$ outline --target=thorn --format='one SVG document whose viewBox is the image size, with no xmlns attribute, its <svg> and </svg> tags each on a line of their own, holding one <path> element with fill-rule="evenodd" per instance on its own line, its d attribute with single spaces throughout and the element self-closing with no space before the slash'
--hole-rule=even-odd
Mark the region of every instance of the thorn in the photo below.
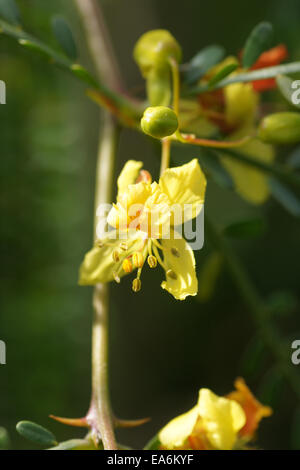
<svg viewBox="0 0 300 470">
<path fill-rule="evenodd" d="M 83 418 L 73 419 L 55 416 L 56 415 L 49 415 L 50 418 L 56 421 L 69 426 L 78 427 L 89 427 L 89 425 L 86 418 L 85 417 Z"/>
<path fill-rule="evenodd" d="M 140 426 L 150 421 L 152 419 L 149 417 L 140 419 L 132 420 L 125 420 L 114 417 L 114 423 L 116 427 L 125 428 L 131 428 Z"/>
</svg>

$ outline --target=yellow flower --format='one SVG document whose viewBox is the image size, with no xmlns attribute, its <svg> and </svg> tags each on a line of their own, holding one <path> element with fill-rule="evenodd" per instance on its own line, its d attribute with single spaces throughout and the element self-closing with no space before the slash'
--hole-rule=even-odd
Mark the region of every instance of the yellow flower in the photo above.
<svg viewBox="0 0 300 470">
<path fill-rule="evenodd" d="M 168 449 L 185 449 L 192 448 L 196 450 L 232 450 L 237 440 L 239 431 L 242 429 L 246 421 L 246 417 L 242 408 L 236 401 L 215 395 L 211 390 L 204 388 L 199 391 L 199 397 L 197 405 L 188 412 L 174 419 L 165 426 L 159 434 L 159 439 L 163 448 Z"/>
<path fill-rule="evenodd" d="M 202 111 L 204 118 L 217 125 L 228 135 L 227 139 L 235 141 L 247 136 L 251 136 L 256 134 L 256 125 L 257 117 L 260 101 L 260 95 L 254 88 L 252 83 L 234 83 L 227 86 L 221 91 L 209 92 L 200 96 L 200 102 L 205 105 Z M 267 179 L 264 173 L 254 167 L 237 160 L 220 151 L 221 161 L 225 168 L 231 175 L 235 184 L 236 191 L 245 199 L 252 204 L 260 204 L 266 201 L 270 194 L 270 190 L 268 184 Z M 256 138 L 254 138 L 237 149 L 238 152 L 247 156 L 252 157 L 265 163 L 271 164 L 275 157 L 274 149 L 271 145 L 267 144 Z M 228 64 L 237 63 L 237 59 L 233 57 L 228 57 L 221 63 L 209 70 L 205 78 L 200 83 L 205 83 Z M 242 72 L 242 68 L 231 73 L 230 77 Z M 193 132 L 197 133 L 196 128 Z"/>
<path fill-rule="evenodd" d="M 144 263 L 148 257 L 148 265 L 153 268 L 159 263 L 166 273 L 166 280 L 160 285 L 178 299 L 182 300 L 191 295 L 196 295 L 198 288 L 198 284 L 195 271 L 195 261 L 193 252 L 188 244 L 175 229 L 174 226 L 192 219 L 197 216 L 203 205 L 206 186 L 206 180 L 196 159 L 186 164 L 178 167 L 165 170 L 158 183 L 151 183 L 150 178 L 139 178 L 139 174 L 150 175 L 146 172 L 140 172 L 143 162 L 128 161 L 124 167 L 118 179 L 118 190 L 117 201 L 109 213 L 107 219 L 109 226 L 114 229 L 109 231 L 103 239 L 97 241 L 94 247 L 86 256 L 80 270 L 80 285 L 86 285 L 95 284 L 99 282 L 108 282 L 114 279 L 119 282 L 121 277 L 130 271 L 129 266 L 137 267 L 135 260 L 139 259 L 137 275 L 133 286 L 135 291 L 140 290 L 141 283 L 140 278 Z"/>
</svg>

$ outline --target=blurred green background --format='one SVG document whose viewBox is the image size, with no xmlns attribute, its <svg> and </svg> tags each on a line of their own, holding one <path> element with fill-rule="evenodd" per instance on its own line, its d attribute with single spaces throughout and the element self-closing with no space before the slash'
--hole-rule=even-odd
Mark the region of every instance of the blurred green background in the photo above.
<svg viewBox="0 0 300 470">
<path fill-rule="evenodd" d="M 14 449 L 31 447 L 15 433 L 15 423 L 22 419 L 30 419 L 52 429 L 60 440 L 81 436 L 83 432 L 49 421 L 48 414 L 72 417 L 82 416 L 88 407 L 90 388 L 90 341 L 92 288 L 77 287 L 78 266 L 92 242 L 93 197 L 99 118 L 99 109 L 84 96 L 84 87 L 72 77 L 46 63 L 38 56 L 22 49 L 13 40 L 0 36 L 0 79 L 7 83 L 7 104 L 0 106 L 1 177 L 1 284 L 0 338 L 7 344 L 7 365 L 0 365 L 0 425 L 8 429 Z M 169 419 L 193 406 L 199 387 L 209 387 L 219 394 L 230 392 L 236 376 L 243 375 L 260 399 L 274 407 L 274 416 L 262 423 L 259 433 L 259 446 L 270 449 L 300 448 L 300 423 L 297 435 L 295 416 L 299 415 L 297 398 L 280 375 L 267 352 L 255 362 L 255 348 L 249 351 L 249 344 L 255 342 L 255 331 L 251 317 L 226 270 L 221 274 L 213 300 L 205 304 L 190 298 L 183 303 L 176 301 L 160 288 L 162 272 L 150 272 L 143 273 L 143 292 L 137 296 L 131 292 L 130 279 L 125 279 L 120 286 L 111 285 L 111 340 L 110 363 L 112 402 L 117 415 L 123 418 L 152 417 L 152 421 L 141 428 L 117 431 L 121 442 L 140 448 Z M 229 53 L 237 54 L 254 25 L 263 20 L 269 20 L 275 25 L 276 41 L 286 43 L 292 60 L 300 60 L 300 3 L 296 0 L 209 1 L 102 0 L 103 7 L 128 89 L 139 89 L 143 83 L 132 57 L 132 48 L 137 38 L 147 29 L 168 28 L 182 44 L 185 59 L 189 59 L 201 48 L 212 43 L 222 43 Z M 209 183 L 206 209 L 220 226 L 241 217 L 262 214 L 266 217 L 268 228 L 263 238 L 235 243 L 257 287 L 265 297 L 278 290 L 287 290 L 299 295 L 300 224 L 271 199 L 263 208 L 252 207 L 231 192 Z M 73 3 L 69 0 L 19 0 L 26 29 L 54 46 L 49 20 L 53 14 L 62 13 L 69 19 L 80 47 L 82 62 L 91 67 L 80 22 Z M 121 140 L 117 168 L 117 173 L 128 158 L 143 159 L 145 166 L 157 177 L 159 165 L 156 147 L 146 137 L 124 130 Z M 297 304 L 291 314 L 278 321 L 283 338 L 299 339 L 299 309 Z M 210 248 L 207 243 L 196 259 L 200 270 Z M 183 158 L 196 156 L 194 150 Z"/>
</svg>

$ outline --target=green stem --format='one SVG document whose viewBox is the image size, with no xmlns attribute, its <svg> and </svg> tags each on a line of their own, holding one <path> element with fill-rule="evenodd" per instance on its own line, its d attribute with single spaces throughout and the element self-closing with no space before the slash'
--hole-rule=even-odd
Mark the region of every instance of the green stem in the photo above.
<svg viewBox="0 0 300 470">
<path fill-rule="evenodd" d="M 168 137 L 163 139 L 161 145 L 162 145 L 161 162 L 160 175 L 162 175 L 165 170 L 170 167 L 170 161 L 171 143 L 171 139 Z"/>
<path fill-rule="evenodd" d="M 93 302 L 94 311 L 92 331 L 92 393 L 90 415 L 92 426 L 92 431 L 97 441 L 102 440 L 104 449 L 109 450 L 113 450 L 118 448 L 116 442 L 113 427 L 113 414 L 111 408 L 109 394 L 108 357 L 109 341 L 108 337 L 109 325 L 109 289 L 108 284 L 97 284 L 94 289 Z M 111 201 L 112 195 L 112 183 L 115 157 L 117 146 L 119 131 L 113 119 L 109 114 L 105 114 L 103 126 L 101 130 L 101 136 L 98 155 L 98 161 L 96 177 L 95 213 L 99 204 Z M 96 216 L 95 218 L 95 239 L 96 237 Z"/>
<path fill-rule="evenodd" d="M 138 126 L 144 107 L 142 104 L 132 100 L 120 92 L 120 87 L 117 92 L 111 88 L 111 83 L 109 80 L 110 87 L 104 84 L 100 77 L 96 78 L 81 65 L 72 61 L 66 56 L 56 51 L 19 27 L 11 25 L 0 18 L 0 32 L 17 40 L 19 44 L 32 50 L 38 52 L 54 64 L 64 69 L 82 81 L 94 90 L 101 99 L 101 106 L 107 108 L 110 112 L 114 112 L 118 119 L 124 123 L 131 126 L 135 125 Z M 101 59 L 103 57 L 100 52 Z M 95 96 L 91 96 L 93 100 Z M 96 102 L 100 103 L 100 99 Z"/>
<path fill-rule="evenodd" d="M 300 62 L 293 62 L 288 64 L 284 64 L 252 71 L 245 73 L 238 74 L 232 77 L 226 78 L 220 81 L 213 86 L 207 85 L 199 86 L 186 90 L 185 95 L 187 96 L 196 95 L 210 91 L 222 88 L 231 84 L 235 83 L 244 82 L 248 82 L 273 78 L 281 74 L 292 74 L 300 72 Z"/>
<path fill-rule="evenodd" d="M 259 294 L 244 268 L 240 260 L 227 242 L 220 234 L 210 219 L 206 217 L 205 222 L 205 229 L 216 250 L 222 254 L 235 284 L 252 314 L 254 322 L 263 340 L 269 349 L 276 362 L 279 369 L 299 399 L 300 397 L 300 377 L 291 364 L 287 347 L 283 342 L 276 328 L 269 318 L 269 311 Z"/>
<path fill-rule="evenodd" d="M 118 448 L 114 434 L 114 421 L 109 398 L 108 351 L 109 343 L 108 339 L 109 323 L 109 293 L 107 284 L 96 284 L 93 299 L 94 313 L 92 331 L 92 393 L 90 410 L 87 416 L 90 420 L 92 431 L 97 441 L 101 438 L 105 450 L 113 450 Z M 96 0 L 76 0 L 77 6 L 82 18 L 86 32 L 88 45 L 99 76 L 116 89 L 120 89 L 120 74 L 113 53 L 100 6 Z M 104 118 L 104 124 L 100 133 L 100 138 L 96 178 L 95 205 L 95 238 L 96 236 L 96 210 L 99 204 L 110 203 L 112 199 L 112 190 L 114 163 L 117 149 L 119 130 L 113 117 L 105 111 Z"/>
</svg>

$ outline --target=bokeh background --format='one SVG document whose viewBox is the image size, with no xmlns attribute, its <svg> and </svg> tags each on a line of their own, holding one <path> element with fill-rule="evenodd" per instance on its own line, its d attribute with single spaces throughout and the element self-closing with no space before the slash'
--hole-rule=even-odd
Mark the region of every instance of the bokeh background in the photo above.
<svg viewBox="0 0 300 470">
<path fill-rule="evenodd" d="M 0 78 L 7 83 L 7 104 L 0 106 L 1 250 L 1 283 L 0 339 L 7 343 L 7 365 L 0 365 L 0 425 L 8 429 L 13 449 L 32 448 L 15 432 L 15 424 L 22 419 L 29 419 L 50 428 L 60 440 L 81 436 L 83 432 L 49 421 L 48 414 L 76 417 L 84 414 L 89 403 L 90 373 L 91 288 L 77 287 L 78 266 L 92 242 L 93 199 L 99 117 L 99 109 L 84 96 L 84 86 L 70 76 L 46 63 L 38 56 L 22 49 L 13 40 L 0 36 Z M 141 428 L 118 431 L 120 441 L 135 447 L 142 447 L 167 420 L 192 407 L 200 387 L 209 387 L 220 395 L 232 390 L 234 378 L 242 374 L 259 398 L 274 407 L 274 416 L 263 422 L 259 432 L 259 446 L 270 449 L 300 448 L 299 400 L 280 375 L 270 356 L 257 341 L 252 317 L 225 269 L 220 276 L 213 299 L 203 305 L 198 298 L 177 302 L 160 288 L 162 272 L 143 273 L 143 292 L 136 296 L 131 291 L 129 278 L 119 286 L 111 285 L 111 335 L 110 367 L 112 400 L 117 415 L 124 418 L 152 417 L 152 421 Z M 212 43 L 222 43 L 229 53 L 237 53 L 254 25 L 263 20 L 270 20 L 275 26 L 276 42 L 286 42 L 292 60 L 300 60 L 300 3 L 296 0 L 209 1 L 102 0 L 103 6 L 118 59 L 129 89 L 139 89 L 143 82 L 132 58 L 132 49 L 137 38 L 148 29 L 168 28 L 182 44 L 185 59 L 189 59 L 201 48 Z M 206 209 L 220 226 L 240 218 L 260 214 L 266 218 L 268 231 L 259 239 L 234 243 L 260 292 L 266 297 L 281 289 L 299 295 L 300 224 L 272 199 L 261 208 L 250 206 L 231 191 L 222 189 L 209 182 Z M 19 0 L 26 29 L 54 46 L 50 23 L 51 15 L 62 13 L 69 19 L 78 42 L 83 63 L 91 67 L 79 18 L 72 0 Z M 154 175 L 158 174 L 159 163 L 156 146 L 146 137 L 124 130 L 120 144 L 117 173 L 128 158 L 142 159 Z M 283 337 L 299 340 L 299 308 L 297 300 L 288 316 L 276 319 Z M 210 249 L 207 243 L 197 258 L 199 271 Z M 196 156 L 194 151 L 179 155 L 175 158 Z"/>
</svg>

